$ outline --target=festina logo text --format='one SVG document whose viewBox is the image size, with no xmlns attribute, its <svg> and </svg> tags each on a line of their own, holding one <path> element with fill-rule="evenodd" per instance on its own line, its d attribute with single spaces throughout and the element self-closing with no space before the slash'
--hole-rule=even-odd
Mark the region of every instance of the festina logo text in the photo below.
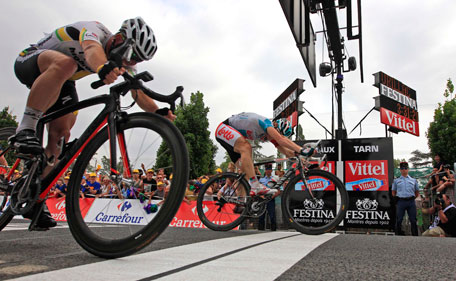
<svg viewBox="0 0 456 281">
<path fill-rule="evenodd" d="M 381 161 L 380 165 L 372 165 L 372 163 L 367 163 L 363 164 L 359 163 L 348 163 L 348 165 L 351 171 L 352 175 L 385 175 L 385 166 L 384 168 L 385 163 Z"/>
<path fill-rule="evenodd" d="M 351 210 L 347 210 L 346 217 L 346 219 L 362 219 L 381 220 L 390 220 L 390 218 L 387 212 L 385 211 L 361 211 Z"/>
<path fill-rule="evenodd" d="M 334 219 L 334 213 L 330 210 L 325 210 L 299 209 L 294 209 L 293 216 L 295 218 L 327 218 Z"/>
</svg>

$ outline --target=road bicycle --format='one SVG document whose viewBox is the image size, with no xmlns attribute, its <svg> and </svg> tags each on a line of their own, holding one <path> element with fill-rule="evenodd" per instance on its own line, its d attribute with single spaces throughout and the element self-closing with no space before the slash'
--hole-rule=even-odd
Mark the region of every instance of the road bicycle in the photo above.
<svg viewBox="0 0 456 281">
<path fill-rule="evenodd" d="M 344 185 L 334 174 L 324 170 L 327 162 L 325 154 L 321 158 L 300 156 L 283 159 L 277 159 L 267 162 L 257 163 L 256 165 L 285 161 L 289 161 L 292 167 L 280 178 L 267 184 L 270 188 L 279 189 L 284 186 L 281 196 L 281 210 L 286 222 L 295 229 L 305 234 L 315 235 L 330 231 L 339 225 L 345 216 L 348 205 L 348 194 Z M 247 218 L 257 218 L 266 212 L 266 206 L 269 201 L 274 200 L 274 196 L 250 196 L 250 186 L 244 173 L 225 172 L 214 176 L 208 180 L 198 193 L 197 204 L 198 216 L 205 226 L 215 231 L 228 231 L 238 226 Z M 319 142 L 307 146 L 314 147 L 319 147 Z"/>
<path fill-rule="evenodd" d="M 165 230 L 180 206 L 184 195 L 189 173 L 189 160 L 185 141 L 181 133 L 172 122 L 158 114 L 142 112 L 129 114 L 125 110 L 136 102 L 125 108 L 121 106 L 120 97 L 132 90 L 141 90 L 147 95 L 155 100 L 168 103 L 173 112 L 178 98 L 183 106 L 182 86 L 177 87 L 175 92 L 168 96 L 159 94 L 142 85 L 154 78 L 146 71 L 133 76 L 127 73 L 123 74 L 125 81 L 112 86 L 109 93 L 87 99 L 45 115 L 38 121 L 37 134 L 43 144 L 43 135 L 45 124 L 67 114 L 100 104 L 104 106 L 79 138 L 63 145 L 58 161 L 44 178 L 38 180 L 45 166 L 53 163 L 43 154 L 34 156 L 20 154 L 7 144 L 6 140 L 15 132 L 14 128 L 0 129 L 0 142 L 4 150 L 0 155 L 10 159 L 16 159 L 8 173 L 0 178 L 0 231 L 8 224 L 14 216 L 35 212 L 28 229 L 33 230 L 49 192 L 56 182 L 73 163 L 65 201 L 66 218 L 72 234 L 77 242 L 86 250 L 95 255 L 106 258 L 116 258 L 131 254 L 147 246 Z M 146 203 L 139 199 L 124 199 L 80 198 L 81 185 L 85 180 L 86 172 L 95 172 L 98 165 L 106 167 L 97 172 L 110 177 L 111 181 L 120 188 L 127 189 L 132 187 L 132 170 L 142 164 L 148 167 L 163 168 L 173 176 L 170 186 L 165 192 L 167 196 L 154 212 L 146 212 Z M 131 41 L 124 48 L 113 54 L 115 61 L 119 63 L 131 46 Z M 23 170 L 22 176 L 13 179 L 12 174 L 15 169 Z M 92 89 L 104 85 L 99 81 L 92 83 Z M 161 163 L 156 162 L 161 156 L 165 156 Z"/>
</svg>

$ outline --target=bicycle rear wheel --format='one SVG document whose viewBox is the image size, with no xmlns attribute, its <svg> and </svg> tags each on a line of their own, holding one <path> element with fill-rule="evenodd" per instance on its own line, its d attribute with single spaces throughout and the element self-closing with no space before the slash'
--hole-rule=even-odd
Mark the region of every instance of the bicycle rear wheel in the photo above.
<svg viewBox="0 0 456 281">
<path fill-rule="evenodd" d="M 242 223 L 248 212 L 248 203 L 250 199 L 249 194 L 250 189 L 247 181 L 243 178 L 239 179 L 239 174 L 227 172 L 225 173 L 219 174 L 209 179 L 201 189 L 198 194 L 197 205 L 198 216 L 205 226 L 216 231 L 227 231 L 236 227 Z"/>
<path fill-rule="evenodd" d="M 9 168 L 7 167 L 0 166 L 0 231 L 13 219 L 14 215 L 11 210 L 9 206 L 9 201 L 11 190 L 13 184 L 11 179 L 6 178 Z M 17 128 L 9 127 L 0 129 L 0 150 L 8 148 L 7 139 L 14 134 Z M 10 149 L 4 156 L 7 161 L 10 166 L 11 162 L 15 160 L 14 156 L 14 152 Z"/>
<path fill-rule="evenodd" d="M 343 183 L 334 175 L 326 171 L 320 170 L 308 170 L 305 180 L 305 185 L 301 175 L 295 176 L 287 185 L 282 196 L 282 211 L 285 217 L 292 227 L 305 234 L 315 235 L 330 231 L 340 224 L 340 222 L 344 219 L 346 211 L 348 207 L 348 194 Z"/>
<path fill-rule="evenodd" d="M 84 149 L 77 161 L 71 175 L 66 203 L 66 212 L 71 232 L 78 243 L 85 249 L 95 255 L 106 258 L 116 258 L 131 254 L 145 247 L 158 237 L 167 227 L 180 206 L 184 195 L 189 172 L 188 155 L 185 142 L 179 130 L 168 120 L 155 114 L 143 113 L 131 114 L 118 124 L 118 136 L 117 155 L 121 156 L 117 168 L 123 179 L 121 187 L 127 197 L 118 194 L 115 185 L 111 191 L 110 198 L 80 198 L 81 180 L 85 172 L 95 172 L 95 167 L 100 163 L 103 167 L 96 173 L 104 175 L 110 175 L 109 160 L 110 156 L 108 131 L 106 127 L 94 137 Z M 127 171 L 141 168 L 141 164 L 153 169 L 164 168 L 168 175 L 173 175 L 170 185 L 164 190 L 160 190 L 161 199 L 156 191 L 157 198 L 149 198 L 140 195 Z M 119 149 L 124 145 L 125 151 Z"/>
</svg>

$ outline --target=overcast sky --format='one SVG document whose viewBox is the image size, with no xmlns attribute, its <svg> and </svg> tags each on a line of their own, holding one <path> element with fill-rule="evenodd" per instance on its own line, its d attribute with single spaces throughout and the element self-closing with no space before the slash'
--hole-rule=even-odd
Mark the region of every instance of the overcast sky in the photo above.
<svg viewBox="0 0 456 281">
<path fill-rule="evenodd" d="M 4 36 L 0 43 L 0 63 L 3 67 L 0 83 L 2 106 L 10 106 L 14 114 L 21 120 L 28 91 L 16 78 L 13 71 L 13 64 L 17 54 L 31 43 L 35 43 L 44 36 L 44 32 L 50 32 L 63 25 L 82 20 L 96 20 L 102 22 L 113 32 L 117 31 L 124 19 L 141 15 L 153 29 L 158 40 L 158 51 L 153 59 L 138 66 L 139 71 L 148 70 L 156 79 L 148 85 L 159 92 L 171 93 L 178 84 L 184 86 L 187 100 L 192 92 L 202 91 L 205 103 L 210 108 L 209 117 L 211 138 L 217 125 L 231 115 L 244 111 L 250 111 L 272 118 L 272 102 L 297 78 L 305 79 L 305 92 L 300 96 L 306 107 L 329 129 L 331 125 L 331 77 L 317 78 L 318 88 L 313 87 L 281 8 L 278 0 L 229 0 L 221 1 L 201 0 L 125 1 L 109 0 L 65 2 L 67 1 L 1 1 L 0 8 L 3 15 L 0 20 Z M 345 124 L 349 132 L 374 105 L 373 97 L 378 95 L 378 89 L 373 86 L 373 73 L 382 71 L 416 90 L 420 125 L 420 137 L 404 133 L 393 135 L 394 157 L 408 159 L 412 150 L 429 151 L 425 135 L 437 104 L 444 101 L 443 94 L 447 78 L 454 78 L 456 67 L 456 39 L 454 38 L 456 1 L 371 0 L 362 2 L 365 83 L 360 83 L 359 70 L 345 74 L 345 92 L 343 98 Z M 370 137 L 385 137 L 385 131 L 378 112 L 373 111 L 363 123 L 361 137 L 358 128 L 349 138 Z M 305 113 L 299 118 L 307 139 L 325 138 L 324 130 Z M 80 80 L 77 84 L 80 100 L 105 92 L 108 88 L 92 91 L 88 85 L 97 78 L 93 75 Z M 82 111 L 73 132 L 76 136 L 93 116 Z M 327 53 L 322 54 L 322 36 L 317 36 L 317 65 L 323 60 L 328 62 Z M 359 62 L 357 42 L 349 42 L 347 46 L 350 56 L 356 56 Z M 313 15 L 311 19 L 316 31 L 321 30 L 320 18 Z M 265 144 L 263 153 L 267 155 L 275 154 L 272 144 Z M 219 147 L 216 162 L 220 164 L 224 155 L 224 149 Z M 340 15 L 341 26 L 345 26 L 344 11 Z"/>
</svg>

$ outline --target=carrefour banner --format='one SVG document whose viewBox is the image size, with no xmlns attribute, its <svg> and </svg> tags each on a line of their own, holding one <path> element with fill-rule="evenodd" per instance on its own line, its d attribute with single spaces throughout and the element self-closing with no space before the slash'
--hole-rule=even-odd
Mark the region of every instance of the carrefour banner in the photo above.
<svg viewBox="0 0 456 281">
<path fill-rule="evenodd" d="M 83 211 L 82 216 L 86 222 L 105 224 L 144 225 L 150 222 L 158 212 L 147 214 L 143 208 L 146 203 L 142 203 L 138 200 L 130 199 L 112 199 L 87 198 L 78 200 Z M 196 201 L 192 201 L 187 203 L 183 202 L 178 211 L 169 225 L 171 227 L 202 228 L 207 228 L 200 220 L 197 213 Z M 65 198 L 48 198 L 46 203 L 53 218 L 57 221 L 66 221 Z M 235 219 L 240 215 L 227 215 L 224 221 L 214 217 L 213 223 L 223 225 Z M 214 208 L 219 208 L 211 201 L 204 201 L 203 206 L 204 213 Z M 159 200 L 152 200 L 153 205 L 159 203 Z M 233 229 L 240 229 L 238 227 Z"/>
</svg>

